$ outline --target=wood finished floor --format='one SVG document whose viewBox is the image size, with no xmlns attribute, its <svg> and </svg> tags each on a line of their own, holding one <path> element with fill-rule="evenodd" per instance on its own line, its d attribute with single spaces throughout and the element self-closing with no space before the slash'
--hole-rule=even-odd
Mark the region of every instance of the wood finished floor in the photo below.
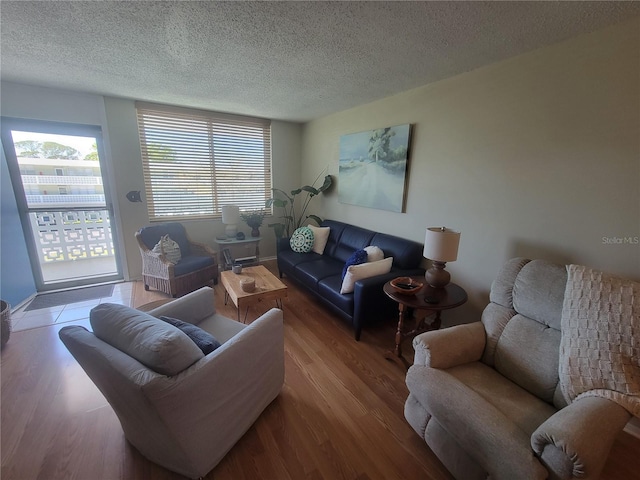
<svg viewBox="0 0 640 480">
<path fill-rule="evenodd" d="M 285 333 L 285 385 L 280 395 L 222 461 L 206 478 L 219 480 L 290 479 L 451 479 L 450 475 L 404 420 L 403 406 L 407 393 L 403 373 L 397 365 L 384 359 L 382 353 L 393 344 L 394 319 L 364 331 L 360 342 L 355 342 L 350 328 L 285 279 L 290 289 L 284 303 Z M 2 480 L 45 479 L 179 479 L 183 478 L 148 461 L 126 442 L 117 418 L 103 397 L 59 340 L 57 334 L 62 325 L 53 325 L 14 333 L 1 355 L 1 475 Z M 601 479 L 624 480 L 640 478 L 640 440 L 623 432 L 616 443 Z M 147 292 L 137 282 L 131 304 L 137 306 L 163 298 L 163 293 Z M 221 313 L 235 319 L 235 306 L 224 306 L 222 285 L 216 285 L 216 303 Z M 262 312 L 252 306 L 247 317 L 252 320 Z"/>
</svg>

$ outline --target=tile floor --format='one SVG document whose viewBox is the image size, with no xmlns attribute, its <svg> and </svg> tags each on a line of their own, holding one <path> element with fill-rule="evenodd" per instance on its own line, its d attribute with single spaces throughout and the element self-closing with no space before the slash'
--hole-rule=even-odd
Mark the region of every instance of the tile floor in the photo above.
<svg viewBox="0 0 640 480">
<path fill-rule="evenodd" d="M 24 311 L 28 303 L 11 313 L 12 332 L 32 329 L 44 326 L 85 320 L 89 318 L 89 313 L 92 308 L 101 303 L 113 303 L 131 306 L 132 302 L 133 286 L 134 282 L 122 282 L 114 285 L 114 289 L 111 297 L 107 297 L 81 302 L 36 310 Z"/>
</svg>

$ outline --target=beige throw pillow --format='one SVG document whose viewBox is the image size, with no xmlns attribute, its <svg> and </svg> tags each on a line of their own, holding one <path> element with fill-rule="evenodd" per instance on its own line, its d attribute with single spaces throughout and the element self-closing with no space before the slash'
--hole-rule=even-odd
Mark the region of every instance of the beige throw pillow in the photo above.
<svg viewBox="0 0 640 480">
<path fill-rule="evenodd" d="M 326 246 L 330 232 L 330 227 L 318 227 L 311 225 L 308 226 L 312 231 L 314 235 L 314 243 L 312 249 L 312 251 L 321 255 L 322 255 Z"/>
<path fill-rule="evenodd" d="M 393 257 L 387 257 L 389 258 L 374 262 L 369 262 L 357 265 L 348 266 L 347 272 L 342 283 L 341 294 L 350 293 L 354 291 L 355 282 L 362 279 L 384 274 L 388 273 L 391 269 L 393 261 Z"/>
<path fill-rule="evenodd" d="M 162 236 L 158 243 L 154 247 L 152 251 L 156 253 L 164 254 L 165 256 L 171 263 L 176 264 L 181 260 L 181 253 L 180 248 L 178 243 L 171 239 L 169 234 Z"/>
</svg>

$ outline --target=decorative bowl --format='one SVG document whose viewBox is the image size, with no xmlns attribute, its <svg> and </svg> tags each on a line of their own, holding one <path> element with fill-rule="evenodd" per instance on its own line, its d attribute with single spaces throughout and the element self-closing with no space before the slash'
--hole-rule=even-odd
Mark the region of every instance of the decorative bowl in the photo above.
<svg viewBox="0 0 640 480">
<path fill-rule="evenodd" d="M 421 290 L 424 284 L 409 277 L 398 277 L 390 281 L 390 284 L 394 291 L 397 293 L 405 295 L 414 295 Z"/>
</svg>

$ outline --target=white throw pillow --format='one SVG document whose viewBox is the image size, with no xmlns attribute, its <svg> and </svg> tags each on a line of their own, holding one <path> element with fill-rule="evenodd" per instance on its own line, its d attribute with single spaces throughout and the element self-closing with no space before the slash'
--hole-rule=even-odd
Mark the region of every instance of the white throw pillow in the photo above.
<svg viewBox="0 0 640 480">
<path fill-rule="evenodd" d="M 152 251 L 156 253 L 164 254 L 168 261 L 176 265 L 181 259 L 181 253 L 180 248 L 178 243 L 171 239 L 168 234 L 161 237 L 159 241 L 154 247 Z"/>
<path fill-rule="evenodd" d="M 312 231 L 314 235 L 314 243 L 312 249 L 312 251 L 321 255 L 322 255 L 326 246 L 330 232 L 330 227 L 318 227 L 311 225 L 308 226 Z"/>
<path fill-rule="evenodd" d="M 367 252 L 368 257 L 367 258 L 367 262 L 372 262 L 379 261 L 384 259 L 384 252 L 379 247 L 375 246 L 368 246 L 363 249 Z"/>
<path fill-rule="evenodd" d="M 350 293 L 354 291 L 355 282 L 362 279 L 384 274 L 390 272 L 393 261 L 393 257 L 387 257 L 389 258 L 374 262 L 369 262 L 357 265 L 348 266 L 347 272 L 344 278 L 340 292 L 341 294 Z"/>
</svg>

